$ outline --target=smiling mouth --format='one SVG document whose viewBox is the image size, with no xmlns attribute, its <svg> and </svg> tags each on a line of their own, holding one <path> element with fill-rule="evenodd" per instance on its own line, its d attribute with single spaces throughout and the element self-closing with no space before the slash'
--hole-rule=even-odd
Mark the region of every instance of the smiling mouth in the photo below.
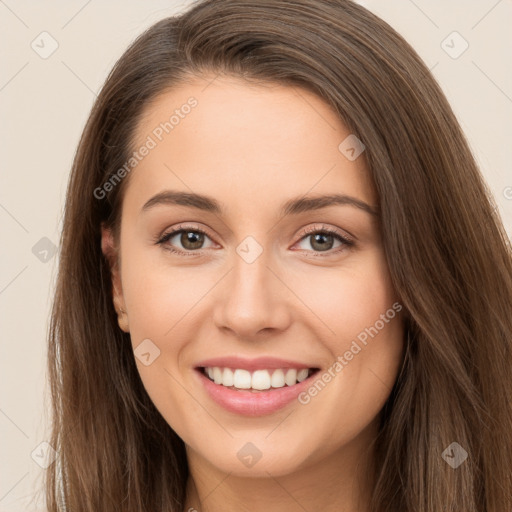
<svg viewBox="0 0 512 512">
<path fill-rule="evenodd" d="M 243 369 L 236 369 L 224 367 L 199 367 L 198 370 L 207 378 L 212 382 L 225 388 L 243 392 L 252 392 L 256 393 L 275 390 L 293 386 L 304 381 L 319 371 L 319 368 L 304 368 L 296 369 L 292 368 L 274 369 L 265 369 L 250 371 Z"/>
</svg>

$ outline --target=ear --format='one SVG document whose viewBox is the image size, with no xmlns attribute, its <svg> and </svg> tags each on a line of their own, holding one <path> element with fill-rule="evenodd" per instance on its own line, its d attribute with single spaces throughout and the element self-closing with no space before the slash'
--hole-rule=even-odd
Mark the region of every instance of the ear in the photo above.
<svg viewBox="0 0 512 512">
<path fill-rule="evenodd" d="M 116 246 L 112 230 L 113 229 L 105 227 L 104 223 L 101 224 L 101 248 L 110 268 L 112 284 L 112 294 L 114 307 L 118 315 L 118 319 L 119 327 L 125 332 L 129 332 L 128 316 L 122 289 L 120 271 L 118 262 L 119 260 L 119 252 Z"/>
</svg>

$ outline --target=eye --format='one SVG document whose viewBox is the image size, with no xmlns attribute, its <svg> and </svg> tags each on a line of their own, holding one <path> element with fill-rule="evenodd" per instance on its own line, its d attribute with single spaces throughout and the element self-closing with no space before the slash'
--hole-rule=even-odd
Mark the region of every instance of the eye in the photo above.
<svg viewBox="0 0 512 512">
<path fill-rule="evenodd" d="M 307 229 L 298 243 L 300 249 L 317 252 L 329 252 L 329 254 L 336 253 L 354 245 L 354 243 L 348 236 L 333 228 L 324 226 L 320 227 L 316 226 Z"/>
<path fill-rule="evenodd" d="M 206 232 L 196 227 L 184 227 L 180 225 L 175 229 L 162 235 L 157 241 L 157 244 L 161 244 L 168 250 L 179 253 L 196 252 L 214 246 L 214 244 Z"/>
<path fill-rule="evenodd" d="M 171 252 L 189 256 L 195 256 L 200 254 L 203 249 L 214 247 L 215 243 L 211 239 L 205 231 L 195 226 L 185 226 L 181 225 L 164 234 L 155 241 Z M 328 253 L 325 255 L 330 255 L 344 250 L 354 245 L 353 240 L 347 235 L 334 228 L 322 225 L 309 228 L 304 231 L 301 238 L 297 244 L 299 249 L 316 253 Z"/>
</svg>

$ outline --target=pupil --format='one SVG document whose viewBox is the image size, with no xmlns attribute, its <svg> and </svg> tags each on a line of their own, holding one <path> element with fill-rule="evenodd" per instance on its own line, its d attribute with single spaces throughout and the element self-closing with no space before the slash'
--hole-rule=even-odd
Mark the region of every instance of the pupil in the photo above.
<svg viewBox="0 0 512 512">
<path fill-rule="evenodd" d="M 312 247 L 321 251 L 323 251 L 331 249 L 333 244 L 333 237 L 332 235 L 324 234 L 317 234 L 313 236 L 313 238 Z M 325 239 L 328 239 L 327 244 L 325 243 Z M 320 244 L 318 245 L 315 244 Z"/>
<path fill-rule="evenodd" d="M 183 232 L 181 238 L 181 242 L 183 246 L 187 249 L 196 249 L 201 247 L 204 241 L 204 237 L 202 233 L 192 232 Z"/>
</svg>

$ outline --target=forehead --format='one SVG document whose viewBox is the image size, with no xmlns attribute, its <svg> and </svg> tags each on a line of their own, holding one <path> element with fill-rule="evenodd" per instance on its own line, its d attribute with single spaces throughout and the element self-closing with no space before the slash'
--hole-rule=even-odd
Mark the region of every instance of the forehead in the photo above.
<svg viewBox="0 0 512 512">
<path fill-rule="evenodd" d="M 339 147 L 351 134 L 328 104 L 312 93 L 302 88 L 270 83 L 254 84 L 237 77 L 217 77 L 213 76 L 196 77 L 157 96 L 145 109 L 137 127 L 133 149 L 137 151 L 145 145 L 151 147 L 139 161 L 131 174 L 129 190 L 137 191 L 137 196 L 155 194 L 166 188 L 179 189 L 220 196 L 236 190 L 236 195 L 222 198 L 244 204 L 269 207 L 275 199 L 301 194 L 335 192 L 348 193 L 374 205 L 377 200 L 363 156 L 350 161 Z"/>
</svg>

